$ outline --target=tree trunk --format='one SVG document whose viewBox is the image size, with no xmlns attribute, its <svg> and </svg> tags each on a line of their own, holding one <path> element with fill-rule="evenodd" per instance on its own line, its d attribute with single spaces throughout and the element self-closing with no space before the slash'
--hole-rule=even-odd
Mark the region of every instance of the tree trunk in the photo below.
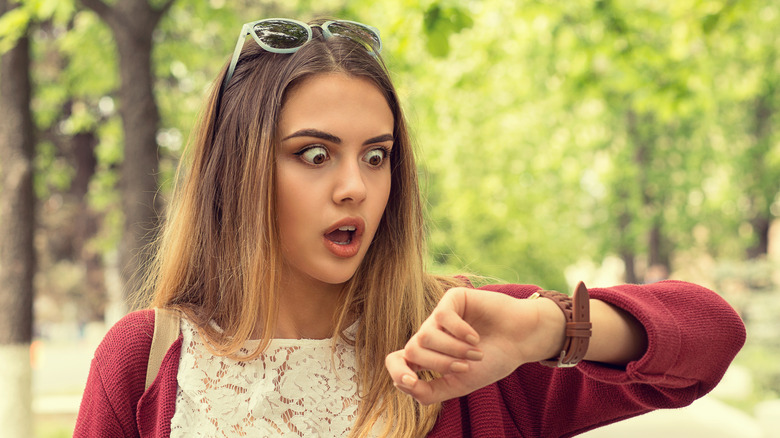
<svg viewBox="0 0 780 438">
<path fill-rule="evenodd" d="M 640 116 L 630 109 L 627 113 L 627 132 L 630 143 L 635 146 L 634 163 L 637 169 L 637 177 L 636 184 L 641 195 L 642 209 L 643 214 L 650 215 L 647 233 L 647 262 L 643 281 L 656 281 L 659 272 L 670 272 L 670 259 L 671 245 L 668 238 L 664 234 L 664 225 L 663 214 L 665 199 L 658 189 L 653 189 L 651 182 L 652 175 L 651 170 L 655 163 L 656 137 L 651 130 L 655 122 L 652 116 Z M 638 275 L 634 271 L 633 276 L 635 283 L 639 280 Z"/>
<path fill-rule="evenodd" d="M 158 151 L 156 136 L 160 118 L 153 91 L 154 79 L 151 62 L 154 29 L 162 16 L 174 0 L 168 0 L 160 9 L 155 9 L 145 0 L 123 0 L 109 6 L 100 0 L 82 0 L 83 4 L 97 13 L 110 26 L 117 45 L 120 72 L 119 109 L 124 132 L 124 158 L 120 171 L 120 191 L 124 216 L 124 227 L 119 249 L 118 258 L 123 297 L 126 303 L 132 303 L 134 296 L 140 289 L 142 269 L 147 262 L 159 223 L 159 208 L 157 195 Z"/>
<path fill-rule="evenodd" d="M 68 194 L 68 201 L 76 205 L 71 218 L 74 223 L 74 227 L 70 236 L 72 252 L 69 258 L 83 265 L 85 277 L 82 292 L 76 299 L 78 310 L 77 316 L 79 323 L 104 320 L 106 300 L 106 287 L 104 279 L 104 264 L 100 253 L 88 245 L 89 241 L 97 235 L 101 219 L 100 215 L 89 206 L 88 199 L 89 184 L 97 169 L 97 158 L 95 154 L 95 148 L 99 142 L 95 131 L 79 132 L 67 139 L 69 145 L 67 155 L 76 172 L 71 183 Z"/>
<path fill-rule="evenodd" d="M 628 206 L 630 203 L 630 193 L 623 187 L 617 187 L 617 202 L 624 204 L 619 206 L 612 206 L 619 211 L 617 218 L 617 242 L 616 249 L 620 257 L 624 264 L 624 282 L 629 283 L 638 283 L 638 278 L 636 272 L 636 257 L 635 242 L 632 236 L 632 227 L 634 219 L 633 215 Z"/>
<path fill-rule="evenodd" d="M 636 284 L 639 282 L 636 274 L 636 270 L 635 255 L 630 251 L 626 250 L 621 252 L 621 258 L 624 264 L 625 269 L 624 278 L 624 282 L 628 284 Z"/>
<path fill-rule="evenodd" d="M 638 278 L 636 272 L 636 254 L 631 244 L 626 241 L 626 237 L 630 234 L 631 217 L 629 212 L 624 212 L 619 219 L 618 229 L 620 244 L 618 250 L 620 257 L 624 264 L 624 282 L 634 284 L 638 283 Z"/>
<path fill-rule="evenodd" d="M 31 436 L 31 375 L 29 350 L 32 337 L 32 326 L 33 278 L 35 270 L 35 256 L 33 243 L 35 206 L 33 186 L 33 155 L 34 147 L 33 122 L 30 107 L 31 86 L 29 73 L 30 65 L 29 41 L 25 35 L 17 41 L 15 46 L 0 57 L 0 158 L 0 265 L 0 373 L 3 377 L 0 389 L 0 428 L 5 436 Z M 0 0 L 0 15 L 9 9 L 9 3 L 5 0 Z"/>
<path fill-rule="evenodd" d="M 125 158 L 121 165 L 120 188 L 125 221 L 119 256 L 125 298 L 130 299 L 139 289 L 138 275 L 145 262 L 143 256 L 151 243 L 158 226 L 158 210 L 156 206 L 158 161 L 156 135 L 160 120 L 153 92 L 153 81 L 151 63 L 152 39 L 152 29 L 142 32 L 132 32 L 133 28 L 120 26 L 114 33 L 119 51 L 120 91 L 120 113 L 125 134 Z"/>
<path fill-rule="evenodd" d="M 746 256 L 751 259 L 767 256 L 769 245 L 769 229 L 772 219 L 771 206 L 777 193 L 777 182 L 768 174 L 772 171 L 767 168 L 766 157 L 772 146 L 772 126 L 771 122 L 774 110 L 771 102 L 773 91 L 766 91 L 755 99 L 753 111 L 753 132 L 755 144 L 750 154 L 751 169 L 747 169 L 753 187 L 748 187 L 748 192 L 751 199 L 752 209 L 752 216 L 749 220 L 755 238 L 754 242 L 746 251 Z"/>
<path fill-rule="evenodd" d="M 749 259 L 754 259 L 766 256 L 768 254 L 769 246 L 769 234 L 771 222 L 771 217 L 769 214 L 763 215 L 758 214 L 749 221 L 755 235 L 756 241 L 746 250 L 746 254 Z"/>
</svg>

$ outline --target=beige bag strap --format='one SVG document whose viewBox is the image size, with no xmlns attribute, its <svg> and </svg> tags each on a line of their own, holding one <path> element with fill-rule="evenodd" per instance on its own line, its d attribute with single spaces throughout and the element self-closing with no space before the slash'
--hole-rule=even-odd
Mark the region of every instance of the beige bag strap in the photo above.
<svg viewBox="0 0 780 438">
<path fill-rule="evenodd" d="M 154 308 L 155 315 L 154 330 L 147 367 L 145 390 L 148 389 L 158 374 L 163 359 L 170 346 L 175 342 L 179 335 L 180 329 L 180 313 L 168 309 Z"/>
</svg>

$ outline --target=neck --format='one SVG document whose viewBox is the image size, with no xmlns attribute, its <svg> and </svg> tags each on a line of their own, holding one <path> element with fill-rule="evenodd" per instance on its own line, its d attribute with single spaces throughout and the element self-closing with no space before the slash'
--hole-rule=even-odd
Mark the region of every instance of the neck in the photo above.
<svg viewBox="0 0 780 438">
<path fill-rule="evenodd" d="M 325 339 L 333 336 L 336 312 L 338 311 L 343 285 L 332 285 L 314 281 L 306 281 L 296 277 L 293 281 L 282 281 L 282 286 L 275 338 L 298 339 L 302 338 L 315 339 Z"/>
</svg>

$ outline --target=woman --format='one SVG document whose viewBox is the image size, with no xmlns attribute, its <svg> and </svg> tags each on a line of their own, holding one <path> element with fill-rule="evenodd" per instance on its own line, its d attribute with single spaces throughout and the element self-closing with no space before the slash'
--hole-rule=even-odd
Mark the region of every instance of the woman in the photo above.
<svg viewBox="0 0 780 438">
<path fill-rule="evenodd" d="M 435 277 L 425 272 L 422 209 L 410 139 L 394 89 L 379 55 L 381 43 L 377 29 L 355 22 L 329 21 L 309 25 L 294 20 L 270 19 L 244 25 L 232 59 L 211 93 L 191 155 L 189 170 L 177 188 L 150 283 L 151 307 L 170 309 L 182 314 L 181 325 L 148 389 L 144 385 L 156 317 L 151 309 L 129 314 L 111 329 L 95 354 L 76 429 L 76 436 L 424 436 L 567 436 L 655 409 L 685 406 L 714 387 L 745 340 L 744 327 L 735 312 L 715 294 L 692 284 L 673 282 L 589 290 L 580 285 L 574 300 L 541 290 L 542 299 L 530 299 L 540 288 L 526 285 L 493 285 L 474 290 L 466 278 Z"/>
</svg>

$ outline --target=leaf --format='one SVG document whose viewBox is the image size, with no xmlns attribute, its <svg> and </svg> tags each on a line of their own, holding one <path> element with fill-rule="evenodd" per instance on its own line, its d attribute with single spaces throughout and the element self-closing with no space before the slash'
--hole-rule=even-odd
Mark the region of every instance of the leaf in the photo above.
<svg viewBox="0 0 780 438">
<path fill-rule="evenodd" d="M 0 16 L 0 54 L 3 54 L 12 49 L 16 44 L 17 40 L 25 34 L 31 20 L 30 12 L 23 8 L 15 8 Z"/>
<path fill-rule="evenodd" d="M 452 34 L 457 33 L 473 25 L 473 20 L 471 16 L 461 8 L 452 6 L 443 6 L 439 3 L 435 3 L 428 8 L 424 14 L 424 29 L 426 37 L 426 47 L 433 56 L 442 58 L 448 56 L 450 48 L 449 38 Z"/>
<path fill-rule="evenodd" d="M 707 14 L 702 21 L 702 31 L 706 34 L 710 34 L 716 27 L 718 23 L 720 18 L 720 14 Z"/>
<path fill-rule="evenodd" d="M 442 58 L 447 56 L 450 48 L 449 45 L 448 35 L 441 32 L 437 32 L 435 33 L 431 33 L 426 35 L 426 48 L 431 55 Z"/>
</svg>

